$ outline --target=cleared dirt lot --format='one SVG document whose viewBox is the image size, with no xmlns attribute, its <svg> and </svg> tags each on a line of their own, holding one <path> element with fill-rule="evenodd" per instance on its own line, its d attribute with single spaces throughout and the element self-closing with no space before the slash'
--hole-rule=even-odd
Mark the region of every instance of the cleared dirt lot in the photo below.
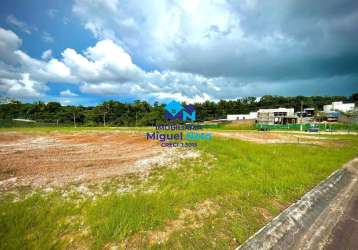
<svg viewBox="0 0 358 250">
<path fill-rule="evenodd" d="M 164 159 L 165 157 L 163 150 L 159 145 L 145 139 L 143 133 L 135 133 L 117 132 L 113 133 L 91 132 L 68 133 L 30 134 L 15 132 L 6 132 L 0 134 L 0 188 L 7 188 L 15 185 L 26 186 L 30 185 L 35 187 L 47 185 L 61 186 L 68 183 L 79 182 L 84 182 L 102 179 L 119 175 L 131 173 L 144 172 L 148 170 L 150 166 Z"/>
<path fill-rule="evenodd" d="M 273 143 L 291 143 L 295 144 L 299 143 L 304 144 L 327 145 L 333 145 L 338 146 L 343 144 L 344 142 L 327 137 L 327 136 L 307 134 L 299 134 L 275 132 L 253 131 L 248 131 L 230 132 L 227 131 L 223 132 L 214 132 L 213 134 L 214 136 L 230 138 L 234 139 L 238 139 L 262 144 Z"/>
<path fill-rule="evenodd" d="M 15 186 L 30 186 L 34 187 L 61 186 L 72 183 L 85 183 L 127 174 L 146 174 L 154 165 L 172 165 L 174 157 L 197 157 L 193 155 L 185 155 L 182 151 L 178 154 L 176 149 L 162 148 L 157 142 L 145 140 L 144 132 L 128 132 L 124 131 L 100 132 L 85 131 L 80 132 L 60 132 L 40 133 L 0 132 L 0 189 L 8 189 Z M 341 141 L 326 140 L 331 138 L 320 136 L 299 135 L 284 133 L 273 133 L 250 131 L 226 132 L 213 132 L 214 137 L 224 137 L 259 143 L 300 143 L 322 145 L 343 145 Z"/>
</svg>

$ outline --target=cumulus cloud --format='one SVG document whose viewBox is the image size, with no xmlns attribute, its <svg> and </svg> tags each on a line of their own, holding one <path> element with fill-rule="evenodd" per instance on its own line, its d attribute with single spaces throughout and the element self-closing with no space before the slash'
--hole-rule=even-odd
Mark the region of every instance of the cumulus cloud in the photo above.
<svg viewBox="0 0 358 250">
<path fill-rule="evenodd" d="M 1 78 L 0 81 L 0 93 L 4 93 L 7 95 L 5 96 L 14 97 L 19 97 L 23 98 L 34 97 L 39 97 L 41 96 L 43 92 L 47 90 L 47 86 L 46 86 L 42 83 L 34 80 L 30 78 L 30 74 L 26 73 L 22 73 L 16 78 Z"/>
<path fill-rule="evenodd" d="M 0 60 L 6 63 L 13 63 L 16 61 L 13 55 L 14 51 L 18 49 L 22 43 L 22 40 L 13 32 L 9 30 L 6 30 L 0 27 Z"/>
<path fill-rule="evenodd" d="M 6 22 L 14 27 L 15 27 L 28 34 L 32 34 L 31 29 L 25 22 L 21 21 L 18 19 L 13 15 L 8 15 L 6 18 Z"/>
<path fill-rule="evenodd" d="M 76 97 L 79 95 L 77 94 L 72 92 L 71 90 L 67 89 L 65 90 L 60 92 L 60 95 L 63 97 Z"/>
<path fill-rule="evenodd" d="M 43 60 L 47 60 L 51 58 L 52 56 L 52 51 L 53 50 L 50 49 L 46 50 L 42 53 L 41 57 Z"/>
<path fill-rule="evenodd" d="M 211 94 L 205 93 L 220 90 L 215 85 L 214 81 L 199 75 L 188 73 L 183 73 L 172 71 L 146 71 L 134 64 L 130 55 L 120 46 L 113 41 L 108 39 L 99 41 L 92 47 L 90 47 L 80 53 L 73 49 L 69 48 L 65 49 L 61 54 L 61 58 L 53 58 L 51 49 L 46 51 L 42 54 L 42 60 L 33 58 L 20 49 L 21 41 L 13 32 L 1 29 L 0 36 L 3 32 L 6 42 L 3 46 L 3 50 L 9 52 L 0 65 L 0 77 L 1 87 L 0 91 L 7 95 L 16 97 L 31 96 L 35 97 L 43 94 L 48 89 L 47 84 L 57 82 L 78 84 L 81 91 L 85 93 L 89 93 L 99 95 L 130 95 L 145 99 L 151 98 L 166 98 L 171 95 L 177 96 L 181 100 L 193 100 L 210 99 Z M 59 93 L 64 96 L 75 96 L 68 90 Z M 14 62 L 14 65 L 6 63 L 5 60 Z M 24 95 L 25 89 L 30 90 Z"/>
<path fill-rule="evenodd" d="M 70 48 L 65 49 L 58 58 L 53 58 L 51 50 L 44 51 L 41 59 L 33 58 L 20 49 L 21 45 L 21 40 L 14 32 L 0 28 L 0 37 L 4 42 L 0 43 L 0 50 L 5 52 L 0 54 L 0 93 L 8 96 L 21 98 L 28 97 L 37 97 L 45 95 L 49 84 L 64 83 L 77 84 L 81 93 L 97 95 L 133 96 L 140 99 L 155 100 L 175 99 L 188 102 L 202 102 L 206 100 L 233 99 L 245 96 L 261 96 L 267 94 L 306 94 L 303 90 L 310 89 L 310 93 L 315 95 L 330 94 L 335 94 L 337 90 L 343 91 L 350 93 L 352 89 L 357 89 L 358 78 L 356 74 L 336 75 L 329 77 L 318 77 L 293 79 L 288 82 L 284 79 L 276 80 L 271 79 L 249 78 L 245 75 L 235 76 L 220 74 L 211 76 L 195 72 L 167 69 L 148 71 L 134 63 L 130 54 L 121 44 L 110 39 L 99 40 L 96 44 L 80 52 Z M 78 94 L 67 89 L 59 93 L 64 97 L 74 97 Z M 221 27 L 211 27 L 212 32 L 229 33 Z M 181 7 L 194 12 L 196 7 L 189 4 Z M 328 87 L 332 92 L 321 92 Z M 116 8 L 114 5 L 107 8 Z M 219 60 L 217 67 L 220 67 Z M 288 84 L 293 84 L 290 88 Z"/>
<path fill-rule="evenodd" d="M 236 1 L 230 0 L 203 1 L 197 0 L 165 0 L 161 1 L 139 0 L 128 1 L 112 0 L 105 1 L 93 0 L 76 0 L 72 10 L 82 21 L 85 28 L 92 32 L 94 36 L 100 39 L 110 38 L 135 55 L 158 68 L 203 75 L 207 77 L 229 77 L 240 78 L 247 82 L 268 81 L 290 81 L 357 74 L 358 56 L 358 25 L 358 2 L 349 0 L 337 1 L 333 0 L 303 1 L 290 0 L 286 1 L 272 0 L 263 2 L 255 0 Z"/>
<path fill-rule="evenodd" d="M 47 15 L 51 18 L 55 18 L 59 11 L 56 9 L 48 9 L 46 12 Z"/>
<path fill-rule="evenodd" d="M 7 96 L 20 98 L 31 97 L 38 97 L 43 95 L 48 90 L 47 83 L 52 82 L 63 81 L 70 82 L 74 80 L 70 73 L 70 69 L 62 62 L 56 59 L 52 59 L 48 61 L 39 60 L 31 57 L 20 49 L 22 41 L 14 32 L 0 28 L 0 36 L 1 40 L 0 45 L 0 93 Z"/>
<path fill-rule="evenodd" d="M 52 35 L 47 32 L 43 32 L 42 35 L 42 40 L 47 43 L 53 43 L 55 41 Z"/>
<path fill-rule="evenodd" d="M 83 81 L 95 83 L 100 82 L 116 81 L 120 82 L 133 81 L 141 78 L 144 72 L 137 66 L 133 63 L 131 57 L 119 46 L 112 41 L 107 39 L 98 42 L 95 47 L 90 47 L 85 50 L 84 54 L 80 54 L 72 49 L 66 49 L 62 54 L 64 63 L 71 68 L 73 74 Z"/>
</svg>

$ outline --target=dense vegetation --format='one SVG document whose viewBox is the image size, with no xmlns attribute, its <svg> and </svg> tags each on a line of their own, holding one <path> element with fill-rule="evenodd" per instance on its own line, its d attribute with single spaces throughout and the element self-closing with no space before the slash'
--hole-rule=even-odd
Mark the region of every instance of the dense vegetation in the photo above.
<svg viewBox="0 0 358 250">
<path fill-rule="evenodd" d="M 157 103 L 151 105 L 144 101 L 136 101 L 131 104 L 110 100 L 94 107 L 74 106 L 63 106 L 59 103 L 55 102 L 49 102 L 46 104 L 42 102 L 28 103 L 22 103 L 18 101 L 0 105 L 0 119 L 4 125 L 6 120 L 10 120 L 15 118 L 30 119 L 39 122 L 58 124 L 71 124 L 75 121 L 77 125 L 96 126 L 101 124 L 105 125 L 124 126 L 146 126 L 164 123 L 164 105 Z M 321 110 L 324 104 L 329 104 L 333 101 L 358 102 L 358 92 L 349 97 L 339 96 L 316 96 L 308 97 L 300 96 L 294 97 L 272 96 L 268 95 L 263 97 L 258 101 L 253 97 L 248 97 L 236 100 L 213 102 L 209 101 L 195 104 L 197 112 L 197 120 L 200 121 L 225 118 L 227 114 L 249 113 L 251 111 L 256 111 L 260 108 L 291 107 L 299 110 L 303 101 L 303 107 L 312 107 Z"/>
</svg>

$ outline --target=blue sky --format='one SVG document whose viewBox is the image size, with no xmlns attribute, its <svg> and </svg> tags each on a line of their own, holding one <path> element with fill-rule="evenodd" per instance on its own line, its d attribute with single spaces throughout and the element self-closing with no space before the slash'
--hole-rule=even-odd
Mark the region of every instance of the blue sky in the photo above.
<svg viewBox="0 0 358 250">
<path fill-rule="evenodd" d="M 64 104 L 94 105 L 108 99 L 130 102 L 136 99 L 143 99 L 150 102 L 176 99 L 180 101 L 199 102 L 206 100 L 234 99 L 246 96 L 279 95 L 350 95 L 358 90 L 358 3 L 352 0 L 285 1 L 271 0 L 263 2 L 252 0 L 235 1 L 227 0 L 202 1 L 198 0 L 139 1 L 105 0 L 46 1 L 42 0 L 3 1 L 0 13 L 0 95 L 25 101 L 58 101 Z"/>
</svg>

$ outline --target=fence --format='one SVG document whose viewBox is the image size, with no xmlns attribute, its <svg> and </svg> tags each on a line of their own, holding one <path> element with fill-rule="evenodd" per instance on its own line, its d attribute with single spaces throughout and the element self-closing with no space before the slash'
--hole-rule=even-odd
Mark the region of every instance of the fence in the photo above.
<svg viewBox="0 0 358 250">
<path fill-rule="evenodd" d="M 332 124 L 326 123 L 328 124 L 314 124 L 314 126 L 310 124 L 302 124 L 302 129 L 305 131 L 313 127 L 318 128 L 322 131 L 327 131 L 325 130 L 332 131 L 339 130 L 354 131 L 358 131 L 358 124 L 352 123 L 351 124 L 337 123 Z M 278 124 L 273 125 L 261 124 L 256 124 L 256 129 L 271 130 L 300 130 L 301 126 L 301 124 L 288 124 L 284 125 Z"/>
</svg>

